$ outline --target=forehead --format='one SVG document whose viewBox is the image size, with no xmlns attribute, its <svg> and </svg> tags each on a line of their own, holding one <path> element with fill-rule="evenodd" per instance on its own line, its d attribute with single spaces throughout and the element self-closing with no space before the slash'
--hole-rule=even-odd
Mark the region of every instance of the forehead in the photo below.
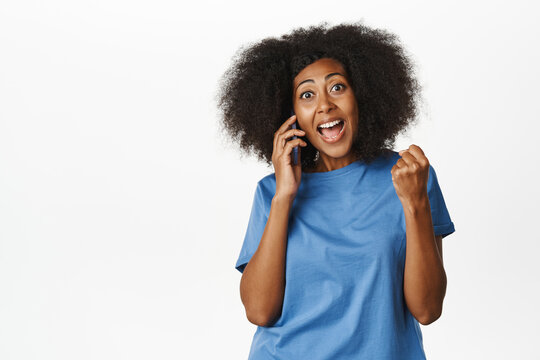
<svg viewBox="0 0 540 360">
<path fill-rule="evenodd" d="M 338 72 L 346 76 L 345 70 L 341 63 L 336 60 L 329 58 L 324 58 L 318 60 L 307 66 L 298 73 L 294 79 L 294 86 L 307 79 L 318 80 L 315 78 L 322 78 L 324 81 L 324 76 L 330 73 Z"/>
</svg>

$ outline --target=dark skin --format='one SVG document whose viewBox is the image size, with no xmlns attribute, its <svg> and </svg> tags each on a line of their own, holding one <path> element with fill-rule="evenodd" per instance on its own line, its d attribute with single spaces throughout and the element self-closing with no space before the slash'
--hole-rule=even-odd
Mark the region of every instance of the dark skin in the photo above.
<svg viewBox="0 0 540 360">
<path fill-rule="evenodd" d="M 400 152 L 401 157 L 392 170 L 392 177 L 395 189 L 404 209 L 407 228 L 407 245 L 404 281 L 404 298 L 411 312 L 422 324 L 431 323 L 439 317 L 442 311 L 442 304 L 446 289 L 446 279 L 442 257 L 442 237 L 434 235 L 427 190 L 429 162 L 420 147 L 412 144 L 409 149 Z M 358 127 L 358 108 L 355 96 L 344 68 L 338 61 L 328 58 L 323 58 L 304 68 L 293 80 L 293 103 L 298 123 L 311 143 L 319 150 L 320 158 L 314 172 L 335 170 L 351 163 L 356 159 L 349 153 Z M 317 130 L 317 126 L 323 119 L 336 116 L 345 120 L 343 137 L 338 142 L 331 144 L 324 142 Z"/>
<path fill-rule="evenodd" d="M 356 160 L 351 153 L 352 144 L 358 128 L 358 107 L 356 99 L 345 70 L 341 64 L 335 60 L 327 58 L 323 58 L 306 67 L 293 79 L 293 104 L 298 123 L 301 129 L 305 130 L 308 139 L 319 152 L 319 160 L 315 169 L 310 170 L 314 172 L 324 172 L 338 169 L 351 163 Z M 330 144 L 326 143 L 317 129 L 317 125 L 331 117 L 337 117 L 344 120 L 344 129 L 342 137 L 338 142 Z"/>
<path fill-rule="evenodd" d="M 434 236 L 430 206 L 427 191 L 427 185 L 429 170 L 429 162 L 421 148 L 413 144 L 408 149 L 398 152 L 402 156 L 391 170 L 394 187 L 403 207 L 406 223 L 406 258 L 404 274 L 404 295 L 406 303 L 410 311 L 421 324 L 427 325 L 438 319 L 441 315 L 444 296 L 446 291 L 447 279 L 443 264 L 442 251 L 442 236 Z"/>
<path fill-rule="evenodd" d="M 286 251 L 288 215 L 300 184 L 302 171 L 300 161 L 296 165 L 292 165 L 291 156 L 293 147 L 298 146 L 298 156 L 307 143 L 299 137 L 306 136 L 319 151 L 320 156 L 315 168 L 306 171 L 322 172 L 334 170 L 350 164 L 356 160 L 350 151 L 358 126 L 358 109 L 356 100 L 343 66 L 335 60 L 323 58 L 305 67 L 295 78 L 293 84 L 293 104 L 296 115 L 286 120 L 274 134 L 272 161 L 275 169 L 276 189 L 267 223 L 259 247 L 246 267 L 241 282 L 241 296 L 250 321 L 261 326 L 270 325 L 281 313 L 285 282 L 284 269 Z M 427 190 L 429 163 L 421 148 L 412 144 L 408 149 L 400 152 L 401 157 L 391 170 L 394 187 L 403 207 L 406 223 L 406 258 L 404 276 L 404 298 L 411 313 L 421 324 L 428 325 L 440 317 L 446 288 L 446 276 L 443 265 L 441 235 L 435 238 Z M 337 142 L 331 143 L 324 142 L 317 130 L 317 125 L 331 117 L 337 117 L 344 120 L 344 132 Z M 301 129 L 292 129 L 292 125 L 296 120 Z M 288 141 L 294 134 L 300 138 Z"/>
</svg>

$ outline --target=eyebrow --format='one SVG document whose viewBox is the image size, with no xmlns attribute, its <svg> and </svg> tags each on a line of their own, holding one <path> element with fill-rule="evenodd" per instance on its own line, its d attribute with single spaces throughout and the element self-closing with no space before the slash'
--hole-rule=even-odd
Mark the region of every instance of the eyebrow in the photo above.
<svg viewBox="0 0 540 360">
<path fill-rule="evenodd" d="M 325 76 L 325 82 L 329 78 L 335 75 L 340 75 L 344 77 L 345 77 L 344 75 L 338 72 L 333 72 L 335 73 L 331 73 Z M 298 84 L 295 90 L 296 91 L 301 84 L 308 82 L 315 82 L 311 79 L 306 79 Z"/>
</svg>

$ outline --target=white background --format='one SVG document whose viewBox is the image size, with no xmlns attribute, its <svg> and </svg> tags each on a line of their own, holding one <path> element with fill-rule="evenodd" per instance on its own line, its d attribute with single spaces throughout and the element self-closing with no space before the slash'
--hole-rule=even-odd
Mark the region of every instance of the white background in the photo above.
<svg viewBox="0 0 540 360">
<path fill-rule="evenodd" d="M 257 180 L 274 171 L 252 158 L 244 157 L 219 132 L 215 99 L 219 79 L 240 46 L 271 36 L 279 36 L 299 26 L 357 21 L 398 34 L 417 66 L 425 100 L 418 126 L 399 138 L 395 150 L 405 149 L 412 143 L 420 145 L 436 171 L 456 232 L 443 240 L 448 285 L 442 318 L 422 328 L 426 353 L 429 359 L 539 359 L 540 318 L 539 241 L 538 137 L 540 65 L 538 8 L 532 1 L 440 2 L 429 1 L 253 2 L 201 2 L 184 5 L 177 1 L 22 1 L 3 1 L 0 5 L 0 359 L 246 359 L 255 327 L 247 321 L 239 294 L 240 273 L 234 267 L 245 232 Z"/>
</svg>

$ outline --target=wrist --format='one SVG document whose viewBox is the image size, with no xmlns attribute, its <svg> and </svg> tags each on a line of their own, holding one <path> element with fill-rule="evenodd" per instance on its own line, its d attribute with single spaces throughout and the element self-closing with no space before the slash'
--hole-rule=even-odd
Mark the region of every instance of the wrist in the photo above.
<svg viewBox="0 0 540 360">
<path fill-rule="evenodd" d="M 402 201 L 402 205 L 406 215 L 415 215 L 431 211 L 430 206 L 429 199 L 427 195 L 420 198 L 413 200 L 408 200 Z"/>
<path fill-rule="evenodd" d="M 292 206 L 295 196 L 293 195 L 284 194 L 280 194 L 276 193 L 272 199 L 272 204 L 274 204 L 282 206 Z"/>
</svg>

